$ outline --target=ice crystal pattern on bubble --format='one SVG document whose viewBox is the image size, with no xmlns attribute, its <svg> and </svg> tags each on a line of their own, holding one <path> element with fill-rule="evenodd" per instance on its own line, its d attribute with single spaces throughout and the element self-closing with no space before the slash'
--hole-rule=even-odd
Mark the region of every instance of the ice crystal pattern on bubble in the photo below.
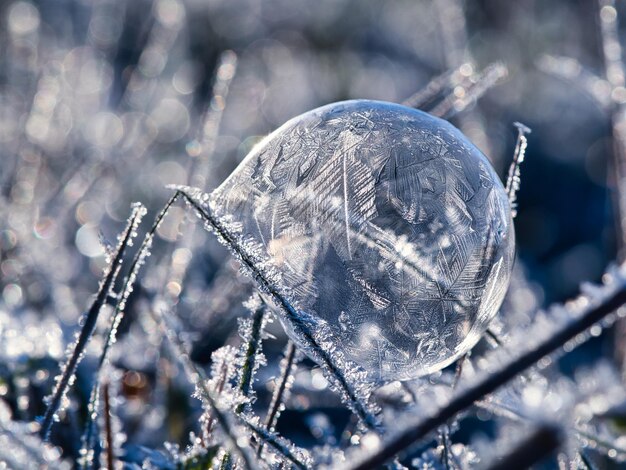
<svg viewBox="0 0 626 470">
<path fill-rule="evenodd" d="M 292 119 L 260 143 L 229 178 L 212 195 L 213 206 L 242 224 L 244 235 L 257 241 L 272 264 L 281 272 L 281 287 L 300 309 L 329 329 L 335 346 L 367 371 L 372 379 L 381 381 L 414 378 L 447 366 L 475 344 L 497 311 L 507 288 L 514 254 L 514 237 L 509 205 L 503 186 L 486 158 L 452 125 L 427 114 L 395 104 L 360 100 L 328 105 Z"/>
</svg>

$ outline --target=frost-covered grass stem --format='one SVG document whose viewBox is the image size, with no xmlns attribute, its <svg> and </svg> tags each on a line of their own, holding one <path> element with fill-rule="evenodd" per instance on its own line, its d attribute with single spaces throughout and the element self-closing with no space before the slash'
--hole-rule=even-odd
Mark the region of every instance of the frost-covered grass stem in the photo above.
<svg viewBox="0 0 626 470">
<path fill-rule="evenodd" d="M 43 418 L 40 433 L 44 440 L 48 439 L 53 422 L 64 397 L 72 383 L 77 366 L 81 359 L 84 351 L 95 328 L 100 311 L 105 304 L 120 270 L 125 252 L 136 233 L 136 229 L 145 213 L 145 208 L 139 204 L 134 204 L 132 212 L 113 259 L 109 265 L 96 297 L 85 317 L 83 326 L 67 362 L 62 369 L 62 374 L 56 386 Z"/>
<path fill-rule="evenodd" d="M 176 358 L 180 361 L 187 376 L 196 387 L 201 396 L 202 401 L 209 406 L 216 420 L 222 429 L 228 441 L 229 447 L 237 452 L 241 458 L 246 469 L 255 468 L 253 461 L 250 457 L 248 449 L 244 449 L 239 445 L 236 432 L 230 418 L 227 415 L 219 406 L 218 401 L 207 385 L 208 380 L 204 372 L 194 364 L 191 360 L 184 344 L 179 338 L 176 330 L 171 321 L 164 312 L 154 312 L 155 318 L 161 329 L 165 335 L 174 351 Z"/>
<path fill-rule="evenodd" d="M 274 389 L 270 405 L 264 423 L 265 429 L 271 431 L 276 424 L 280 411 L 290 387 L 293 377 L 293 371 L 296 365 L 295 361 L 297 349 L 292 341 L 288 341 L 285 351 L 284 357 L 281 366 L 280 376 L 277 385 Z M 263 444 L 261 443 L 258 448 L 257 453 L 257 457 L 262 456 Z"/>
<path fill-rule="evenodd" d="M 329 354 L 319 346 L 308 327 L 304 323 L 297 311 L 285 298 L 267 278 L 251 259 L 247 253 L 241 248 L 234 238 L 208 210 L 185 191 L 178 189 L 178 191 L 217 235 L 227 243 L 239 257 L 241 261 L 250 271 L 255 280 L 271 297 L 281 309 L 294 330 L 298 332 L 302 338 L 316 354 L 321 366 L 326 368 L 336 382 L 338 387 L 346 397 L 352 409 L 363 424 L 370 430 L 376 430 L 379 426 L 378 420 L 370 413 L 354 391 L 347 378 Z"/>
<path fill-rule="evenodd" d="M 530 128 L 516 121 L 514 124 L 518 131 L 517 140 L 512 163 L 510 164 L 505 190 L 508 197 L 511 210 L 511 214 L 513 218 L 517 215 L 516 204 L 517 193 L 520 187 L 520 167 L 524 159 L 527 146 L 527 139 L 526 134 L 531 132 Z"/>
<path fill-rule="evenodd" d="M 94 439 L 96 427 L 93 421 L 97 417 L 101 374 L 102 369 L 107 362 L 109 350 L 116 341 L 119 326 L 124 316 L 127 300 L 132 292 L 140 270 L 149 254 L 156 231 L 172 206 L 180 195 L 174 194 L 167 202 L 155 218 L 152 226 L 145 236 L 130 265 L 129 271 L 124 280 L 121 293 L 118 297 L 113 315 L 95 373 L 92 389 L 88 406 L 88 411 L 83 438 L 83 452 L 85 456 L 95 444 Z"/>
<path fill-rule="evenodd" d="M 261 339 L 263 328 L 263 323 L 266 307 L 262 302 L 255 309 L 252 316 L 252 322 L 250 334 L 245 350 L 245 356 L 239 384 L 239 388 L 244 397 L 248 397 L 252 388 L 253 374 L 256 367 L 255 363 L 261 346 Z M 245 406 L 242 402 L 236 408 L 235 412 L 239 414 L 244 410 Z"/>
<path fill-rule="evenodd" d="M 111 420 L 111 411 L 109 387 L 109 383 L 105 382 L 102 386 L 104 423 L 105 433 L 105 442 L 107 469 L 114 470 L 114 441 Z"/>
</svg>

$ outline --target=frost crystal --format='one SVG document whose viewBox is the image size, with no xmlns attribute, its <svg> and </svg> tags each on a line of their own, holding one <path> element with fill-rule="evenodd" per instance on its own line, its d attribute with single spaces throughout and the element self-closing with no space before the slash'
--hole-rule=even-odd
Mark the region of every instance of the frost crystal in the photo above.
<svg viewBox="0 0 626 470">
<path fill-rule="evenodd" d="M 514 253 L 514 240 L 509 203 L 504 188 L 488 161 L 459 131 L 446 122 L 416 110 L 389 103 L 360 100 L 328 105 L 292 119 L 260 143 L 234 172 L 211 196 L 211 204 L 222 217 L 228 216 L 254 254 L 277 272 L 278 288 L 287 294 L 305 317 L 324 326 L 325 343 L 333 345 L 333 352 L 364 369 L 370 379 L 381 381 L 410 379 L 441 369 L 472 348 L 498 310 L 508 284 Z M 294 341 L 302 345 L 299 337 L 286 325 Z"/>
</svg>

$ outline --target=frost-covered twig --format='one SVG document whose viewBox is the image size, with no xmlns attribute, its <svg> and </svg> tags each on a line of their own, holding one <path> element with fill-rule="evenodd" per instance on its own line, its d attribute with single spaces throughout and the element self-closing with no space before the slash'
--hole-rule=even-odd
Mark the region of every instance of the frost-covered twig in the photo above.
<svg viewBox="0 0 626 470">
<path fill-rule="evenodd" d="M 531 433 L 529 437 L 520 443 L 507 455 L 488 467 L 491 470 L 524 470 L 539 462 L 553 453 L 561 446 L 563 439 L 561 430 L 556 426 L 547 424 L 543 424 Z"/>
<path fill-rule="evenodd" d="M 136 235 L 137 228 L 146 210 L 141 204 L 133 204 L 132 213 L 122 234 L 114 257 L 108 266 L 96 297 L 84 318 L 83 326 L 76 341 L 69 350 L 68 360 L 62 369 L 62 373 L 57 383 L 43 418 L 40 432 L 43 439 L 47 440 L 56 415 L 69 388 L 74 381 L 76 368 L 81 359 L 88 342 L 95 328 L 100 311 L 110 294 L 115 280 L 121 267 L 126 248 L 132 244 L 132 240 Z"/>
<path fill-rule="evenodd" d="M 273 300 L 282 311 L 285 318 L 311 350 L 316 354 L 318 361 L 329 373 L 336 382 L 339 389 L 349 405 L 363 424 L 369 429 L 374 430 L 380 427 L 377 418 L 369 411 L 367 406 L 358 395 L 333 357 L 319 345 L 301 315 L 294 307 L 277 289 L 262 270 L 258 267 L 249 254 L 237 242 L 235 238 L 210 211 L 206 204 L 194 197 L 193 188 L 180 188 L 176 189 L 197 212 L 207 225 L 225 244 L 229 246 L 238 257 L 241 263 L 247 268 L 254 279 L 259 285 Z"/>
<path fill-rule="evenodd" d="M 519 122 L 515 122 L 514 125 L 517 128 L 518 132 L 515 150 L 513 160 L 509 168 L 505 191 L 506 191 L 509 201 L 511 211 L 511 215 L 514 219 L 517 214 L 517 206 L 516 201 L 517 197 L 517 193 L 520 187 L 520 167 L 524 159 L 527 146 L 527 139 L 526 134 L 531 132 L 530 128 Z"/>
<path fill-rule="evenodd" d="M 444 405 L 435 410 L 425 418 L 416 420 L 386 442 L 377 451 L 365 456 L 351 468 L 355 470 L 364 470 L 382 464 L 400 452 L 410 447 L 460 412 L 471 406 L 474 402 L 491 393 L 527 369 L 565 345 L 579 338 L 581 334 L 597 323 L 605 319 L 626 302 L 626 286 L 625 273 L 626 267 L 622 267 L 613 273 L 605 275 L 605 286 L 596 290 L 593 298 L 584 295 L 570 303 L 571 307 L 567 308 L 563 325 L 532 348 L 512 359 L 505 361 L 490 373 L 480 377 L 457 393 Z"/>
</svg>

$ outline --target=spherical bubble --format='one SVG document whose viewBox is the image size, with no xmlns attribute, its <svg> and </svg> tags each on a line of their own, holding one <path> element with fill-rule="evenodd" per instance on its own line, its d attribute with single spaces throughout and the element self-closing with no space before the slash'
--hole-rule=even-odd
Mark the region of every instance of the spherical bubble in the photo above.
<svg viewBox="0 0 626 470">
<path fill-rule="evenodd" d="M 508 198 L 499 179 L 486 158 L 451 124 L 422 112 L 399 105 L 375 101 L 357 100 L 328 105 L 292 119 L 257 145 L 236 170 L 212 195 L 214 207 L 241 224 L 244 236 L 258 242 L 261 253 L 281 274 L 277 289 L 332 336 L 324 343 L 332 345 L 330 353 L 341 354 L 361 366 L 374 381 L 409 380 L 444 368 L 473 347 L 497 313 L 508 286 L 514 255 L 514 235 Z M 298 336 L 285 324 L 288 334 L 298 343 Z"/>
</svg>

